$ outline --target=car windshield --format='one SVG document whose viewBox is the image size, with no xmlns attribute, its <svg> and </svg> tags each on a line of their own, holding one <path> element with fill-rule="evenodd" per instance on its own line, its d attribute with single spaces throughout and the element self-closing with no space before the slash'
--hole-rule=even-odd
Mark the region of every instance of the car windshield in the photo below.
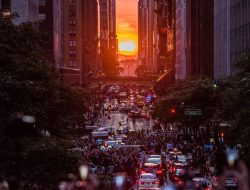
<svg viewBox="0 0 250 190">
<path fill-rule="evenodd" d="M 149 163 L 154 163 L 158 164 L 162 161 L 161 160 L 160 158 L 150 158 L 146 161 Z"/>
<path fill-rule="evenodd" d="M 141 175 L 141 179 L 156 179 L 156 176 L 151 174 L 144 174 L 146 175 Z"/>
<path fill-rule="evenodd" d="M 180 175 L 182 171 L 182 169 L 176 169 L 176 175 Z"/>
<path fill-rule="evenodd" d="M 107 141 L 107 144 L 111 146 L 115 144 L 117 142 L 113 141 Z"/>
</svg>

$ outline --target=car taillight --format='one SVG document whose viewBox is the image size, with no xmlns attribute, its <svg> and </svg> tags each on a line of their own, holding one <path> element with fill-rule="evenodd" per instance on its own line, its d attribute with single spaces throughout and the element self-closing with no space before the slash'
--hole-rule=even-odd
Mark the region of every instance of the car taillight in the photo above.
<svg viewBox="0 0 250 190">
<path fill-rule="evenodd" d="M 162 170 L 158 170 L 157 173 L 158 175 L 162 175 L 163 174 Z"/>
<path fill-rule="evenodd" d="M 235 176 L 234 179 L 235 183 L 237 183 L 237 178 Z"/>
<path fill-rule="evenodd" d="M 180 179 L 176 176 L 174 176 L 174 180 L 177 181 Z"/>
<path fill-rule="evenodd" d="M 143 173 L 147 173 L 143 170 L 141 170 L 142 175 Z"/>
<path fill-rule="evenodd" d="M 210 188 L 208 187 L 203 190 L 210 190 Z"/>
<path fill-rule="evenodd" d="M 154 184 L 160 184 L 160 182 L 159 181 L 155 181 L 155 182 L 152 183 Z"/>
<path fill-rule="evenodd" d="M 176 172 L 176 168 L 174 167 L 172 167 L 171 171 L 172 169 L 172 173 L 175 173 Z"/>
<path fill-rule="evenodd" d="M 179 180 L 178 183 L 179 186 L 182 186 L 183 185 L 183 181 Z"/>
</svg>

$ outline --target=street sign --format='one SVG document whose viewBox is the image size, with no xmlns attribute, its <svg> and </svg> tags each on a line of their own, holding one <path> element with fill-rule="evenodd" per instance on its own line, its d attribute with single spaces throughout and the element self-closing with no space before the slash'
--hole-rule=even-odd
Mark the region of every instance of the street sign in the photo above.
<svg viewBox="0 0 250 190">
<path fill-rule="evenodd" d="M 202 110 L 200 109 L 188 109 L 184 110 L 184 115 L 189 116 L 201 116 L 202 114 Z"/>
</svg>

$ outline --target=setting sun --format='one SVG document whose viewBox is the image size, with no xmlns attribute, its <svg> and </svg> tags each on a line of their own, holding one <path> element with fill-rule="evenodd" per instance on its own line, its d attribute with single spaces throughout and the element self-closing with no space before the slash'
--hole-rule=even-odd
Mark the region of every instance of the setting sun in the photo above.
<svg viewBox="0 0 250 190">
<path fill-rule="evenodd" d="M 124 55 L 132 55 L 130 54 L 134 55 L 137 51 L 137 47 L 136 42 L 132 41 L 123 41 L 125 42 L 121 42 L 119 45 L 119 52 Z"/>
<path fill-rule="evenodd" d="M 117 30 L 118 44 L 119 42 L 118 48 L 118 52 L 121 57 L 125 56 L 137 56 L 138 46 L 138 21 L 137 10 L 138 0 L 131 0 L 127 1 L 121 0 L 117 0 Z"/>
</svg>

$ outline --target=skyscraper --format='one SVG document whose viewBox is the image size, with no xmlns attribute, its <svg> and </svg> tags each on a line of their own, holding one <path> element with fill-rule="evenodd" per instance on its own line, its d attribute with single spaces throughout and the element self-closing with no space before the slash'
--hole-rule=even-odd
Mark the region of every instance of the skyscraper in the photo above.
<svg viewBox="0 0 250 190">
<path fill-rule="evenodd" d="M 223 78 L 232 74 L 236 72 L 234 65 L 241 55 L 250 51 L 250 2 L 243 0 L 215 0 L 214 9 L 215 10 L 214 17 L 214 54 L 215 52 L 214 61 L 214 75 L 215 79 Z"/>
<path fill-rule="evenodd" d="M 176 71 L 175 76 L 177 80 L 185 79 L 187 76 L 186 55 L 186 18 L 186 1 L 184 0 L 176 0 L 176 66 L 175 64 Z"/>
<path fill-rule="evenodd" d="M 176 35 L 176 79 L 183 79 L 190 76 L 195 76 L 204 75 L 209 77 L 213 77 L 213 56 L 214 52 L 213 50 L 214 46 L 213 45 L 214 40 L 213 33 L 214 35 L 213 27 L 214 29 L 213 20 L 214 22 L 213 13 L 213 0 L 188 0 L 184 1 L 178 0 L 176 6 L 176 18 L 177 22 L 175 31 Z"/>
<path fill-rule="evenodd" d="M 83 35 L 83 63 L 84 61 L 83 68 L 83 75 L 85 75 L 88 79 L 90 74 L 96 75 L 99 71 L 98 58 L 98 8 L 98 4 L 97 0 L 83 0 L 82 13 L 83 11 L 83 21 L 82 25 Z"/>
<path fill-rule="evenodd" d="M 76 0 L 54 0 L 54 46 L 55 60 L 57 67 L 60 71 L 64 80 L 69 83 L 79 85 L 85 85 L 89 77 L 89 72 L 92 68 L 92 64 L 95 64 L 95 59 L 91 56 L 97 52 L 97 33 L 98 29 L 97 14 L 97 2 L 93 0 L 86 0 L 82 1 Z"/>
<path fill-rule="evenodd" d="M 114 68 L 117 61 L 117 46 L 116 25 L 116 1 L 114 0 L 99 0 L 100 12 L 100 41 L 101 59 L 103 72 L 107 74 L 108 71 L 111 70 L 111 67 Z M 107 58 L 111 60 L 107 62 Z"/>
<path fill-rule="evenodd" d="M 157 70 L 157 66 L 158 42 L 158 38 L 157 17 L 157 13 L 156 15 L 155 11 L 157 8 L 157 1 L 151 0 L 139 0 L 138 3 L 138 49 L 140 62 L 145 65 L 148 71 L 151 72 L 155 73 Z"/>
<path fill-rule="evenodd" d="M 17 13 L 18 15 L 19 16 L 14 19 L 13 18 L 13 23 L 18 25 L 19 24 L 26 22 L 30 22 L 34 23 L 39 21 L 39 0 L 21 0 L 23 1 L 17 0 L 1 0 L 0 3 L 1 14 L 3 14 L 3 16 L 7 16 L 11 14 L 12 13 Z"/>
</svg>

